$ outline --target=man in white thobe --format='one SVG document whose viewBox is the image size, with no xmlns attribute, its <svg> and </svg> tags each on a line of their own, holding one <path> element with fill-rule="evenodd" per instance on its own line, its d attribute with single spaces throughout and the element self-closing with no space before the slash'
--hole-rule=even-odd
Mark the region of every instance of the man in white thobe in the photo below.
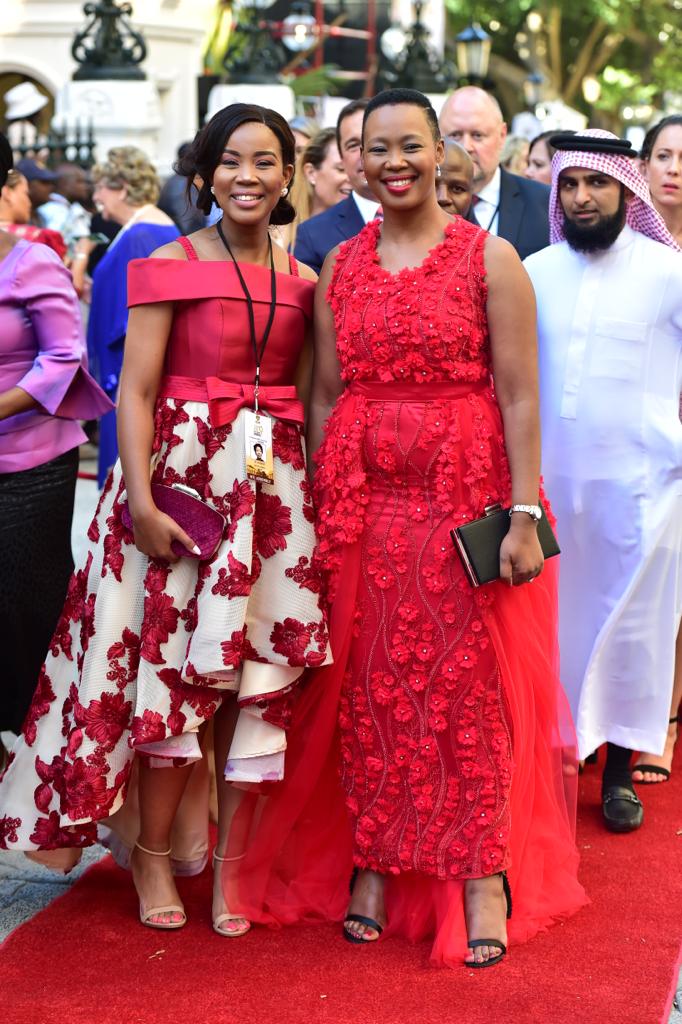
<svg viewBox="0 0 682 1024">
<path fill-rule="evenodd" d="M 537 295 L 544 480 L 557 519 L 562 558 L 560 577 L 560 637 L 562 678 L 573 709 L 581 758 L 608 742 L 602 794 L 604 822 L 612 831 L 628 832 L 642 825 L 643 810 L 632 783 L 631 750 L 662 752 L 666 739 L 675 670 L 675 648 L 682 610 L 682 429 L 678 409 L 682 378 L 682 254 L 651 204 L 645 184 L 634 164 L 630 144 L 598 129 L 556 137 L 550 216 L 553 244 L 524 261 Z"/>
</svg>

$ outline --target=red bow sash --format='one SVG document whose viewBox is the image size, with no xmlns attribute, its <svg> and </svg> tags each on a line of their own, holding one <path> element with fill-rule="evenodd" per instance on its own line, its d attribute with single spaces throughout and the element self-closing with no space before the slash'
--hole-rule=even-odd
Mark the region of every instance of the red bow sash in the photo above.
<svg viewBox="0 0 682 1024">
<path fill-rule="evenodd" d="M 211 426 L 216 429 L 233 421 L 242 408 L 255 408 L 255 389 L 253 385 L 236 383 L 217 377 L 201 379 L 170 375 L 163 378 L 158 397 L 195 401 L 208 403 Z M 275 418 L 302 425 L 304 421 L 304 409 L 294 386 L 260 386 L 259 391 L 259 408 Z"/>
</svg>

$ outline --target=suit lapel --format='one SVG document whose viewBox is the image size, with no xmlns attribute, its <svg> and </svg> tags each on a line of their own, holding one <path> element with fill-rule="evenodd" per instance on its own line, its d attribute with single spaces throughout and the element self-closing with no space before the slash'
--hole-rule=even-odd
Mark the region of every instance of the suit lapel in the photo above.
<svg viewBox="0 0 682 1024">
<path fill-rule="evenodd" d="M 500 184 L 500 207 L 499 212 L 498 235 L 515 245 L 518 241 L 523 213 L 523 202 L 519 200 L 520 192 L 513 175 L 508 174 L 504 169 L 500 168 L 501 175 Z"/>
<path fill-rule="evenodd" d="M 364 221 L 357 205 L 351 195 L 339 203 L 336 208 L 338 213 L 340 230 L 343 232 L 346 238 L 350 238 L 361 231 L 364 226 Z"/>
</svg>

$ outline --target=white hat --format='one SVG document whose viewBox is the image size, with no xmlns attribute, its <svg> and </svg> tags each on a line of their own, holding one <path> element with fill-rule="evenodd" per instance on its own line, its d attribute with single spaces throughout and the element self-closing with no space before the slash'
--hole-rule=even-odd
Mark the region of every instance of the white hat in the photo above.
<svg viewBox="0 0 682 1024">
<path fill-rule="evenodd" d="M 7 122 L 29 117 L 41 110 L 49 101 L 47 97 L 39 91 L 33 82 L 24 81 L 10 89 L 4 95 L 6 106 L 5 118 Z"/>
</svg>

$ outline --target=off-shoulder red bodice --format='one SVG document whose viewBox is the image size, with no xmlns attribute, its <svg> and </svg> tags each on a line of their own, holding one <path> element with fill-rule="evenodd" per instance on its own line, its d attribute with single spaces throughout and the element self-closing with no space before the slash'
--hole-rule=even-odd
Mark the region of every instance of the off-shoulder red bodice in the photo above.
<svg viewBox="0 0 682 1024">
<path fill-rule="evenodd" d="M 128 307 L 167 301 L 176 303 L 166 355 L 164 374 L 197 378 L 215 376 L 240 383 L 253 383 L 255 367 L 248 320 L 247 304 L 233 264 L 229 262 L 149 258 L 132 260 L 128 268 Z M 305 335 L 305 330 L 312 317 L 314 282 L 298 277 L 277 272 L 277 309 L 261 371 L 261 380 L 264 385 L 284 385 L 292 383 Z M 261 339 L 269 314 L 271 291 L 270 272 L 268 268 L 250 264 L 239 264 L 254 302 L 257 339 Z"/>
</svg>

